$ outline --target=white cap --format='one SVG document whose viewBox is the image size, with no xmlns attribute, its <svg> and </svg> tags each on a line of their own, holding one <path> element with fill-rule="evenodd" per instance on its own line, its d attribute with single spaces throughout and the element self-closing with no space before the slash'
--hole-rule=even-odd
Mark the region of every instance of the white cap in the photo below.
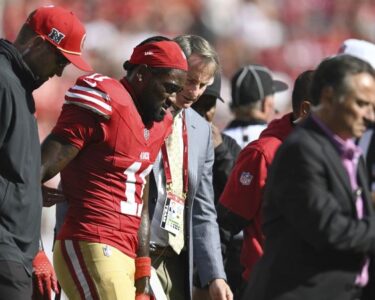
<svg viewBox="0 0 375 300">
<path fill-rule="evenodd" d="M 341 54 L 346 54 L 354 56 L 363 60 L 367 62 L 374 68 L 375 68 L 375 44 L 369 42 L 364 40 L 352 39 L 346 39 L 342 44 L 339 49 L 338 53 Z"/>
</svg>

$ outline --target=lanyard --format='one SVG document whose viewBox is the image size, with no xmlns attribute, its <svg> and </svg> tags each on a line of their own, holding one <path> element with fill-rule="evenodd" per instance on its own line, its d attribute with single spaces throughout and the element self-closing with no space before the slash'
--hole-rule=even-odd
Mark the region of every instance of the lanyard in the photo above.
<svg viewBox="0 0 375 300">
<path fill-rule="evenodd" d="M 187 131 L 185 119 L 185 111 L 183 111 L 182 114 L 182 123 L 183 135 L 182 133 L 183 141 L 183 193 L 186 198 L 186 196 L 188 188 L 188 146 Z M 165 142 L 164 142 L 161 149 L 162 153 L 164 170 L 165 173 L 167 186 L 172 184 L 172 180 L 171 173 L 168 155 L 166 146 Z"/>
</svg>

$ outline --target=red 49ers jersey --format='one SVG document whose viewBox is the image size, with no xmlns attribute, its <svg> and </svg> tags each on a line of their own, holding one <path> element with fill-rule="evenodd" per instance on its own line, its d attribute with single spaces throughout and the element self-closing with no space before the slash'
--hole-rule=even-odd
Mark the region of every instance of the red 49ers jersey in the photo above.
<svg viewBox="0 0 375 300">
<path fill-rule="evenodd" d="M 162 144 L 171 131 L 172 117 L 168 113 L 162 122 L 155 122 L 149 127 L 145 127 L 132 99 L 132 90 L 125 79 L 121 82 L 96 73 L 92 75 L 80 77 L 74 86 L 67 91 L 62 111 L 57 123 L 52 133 L 81 150 L 75 159 L 71 161 L 61 173 L 61 177 L 63 192 L 69 203 L 69 208 L 63 226 L 58 235 L 58 239 L 82 240 L 109 244 L 130 256 L 134 258 L 138 243 L 137 236 L 142 208 L 142 195 L 146 176 L 150 171 Z"/>
</svg>

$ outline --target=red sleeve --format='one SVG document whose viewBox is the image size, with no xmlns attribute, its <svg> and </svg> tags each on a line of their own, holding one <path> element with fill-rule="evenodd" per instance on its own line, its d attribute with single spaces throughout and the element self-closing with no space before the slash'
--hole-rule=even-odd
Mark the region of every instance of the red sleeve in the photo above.
<svg viewBox="0 0 375 300">
<path fill-rule="evenodd" d="M 112 108 L 109 94 L 104 90 L 108 89 L 108 84 L 114 80 L 110 78 L 97 73 L 87 76 L 83 76 L 77 79 L 76 83 L 66 92 L 65 97 L 65 103 L 75 105 L 84 108 L 93 112 L 107 119 L 110 119 L 112 112 Z"/>
<path fill-rule="evenodd" d="M 79 106 L 68 104 L 64 104 L 62 110 L 62 111 L 55 126 L 51 133 L 61 138 L 81 150 L 87 143 L 100 140 L 103 136 L 100 124 L 95 114 L 83 108 L 77 107 Z"/>
<path fill-rule="evenodd" d="M 263 191 L 267 175 L 267 165 L 266 160 L 263 154 L 254 148 L 248 147 L 241 152 L 224 189 L 219 201 L 226 208 L 236 214 L 248 220 L 252 220 L 260 208 Z"/>
</svg>

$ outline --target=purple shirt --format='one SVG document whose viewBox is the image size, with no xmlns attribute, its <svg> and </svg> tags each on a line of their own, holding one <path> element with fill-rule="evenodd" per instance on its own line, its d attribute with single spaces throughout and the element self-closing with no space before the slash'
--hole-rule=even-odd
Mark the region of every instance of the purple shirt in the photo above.
<svg viewBox="0 0 375 300">
<path fill-rule="evenodd" d="M 332 142 L 338 151 L 343 165 L 348 174 L 352 190 L 355 191 L 359 191 L 359 188 L 357 180 L 357 175 L 358 161 L 362 153 L 359 147 L 356 146 L 352 139 L 344 140 L 330 130 L 316 115 L 312 115 L 313 120 L 324 132 Z M 362 287 L 368 283 L 368 275 L 369 259 L 366 259 L 362 269 L 361 273 L 356 276 L 355 284 Z M 356 195 L 356 208 L 358 220 L 359 219 L 363 218 L 364 212 L 362 193 L 358 192 Z"/>
</svg>

